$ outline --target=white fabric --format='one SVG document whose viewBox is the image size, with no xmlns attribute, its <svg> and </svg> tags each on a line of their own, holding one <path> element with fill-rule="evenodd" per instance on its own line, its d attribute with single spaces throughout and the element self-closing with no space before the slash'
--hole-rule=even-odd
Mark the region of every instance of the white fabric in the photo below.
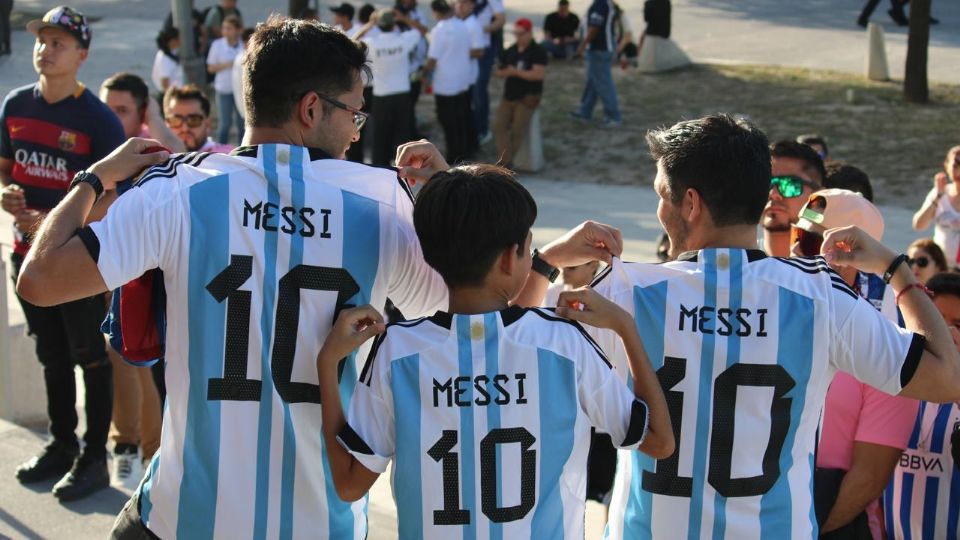
<svg viewBox="0 0 960 540">
<path fill-rule="evenodd" d="M 147 172 L 138 185 L 117 199 L 103 221 L 90 225 L 99 242 L 98 269 L 111 290 L 154 268 L 162 270 L 167 297 L 166 361 L 167 397 L 160 453 L 141 487 L 142 520 L 160 538 L 195 536 L 223 538 L 263 537 L 364 538 L 366 534 L 365 501 L 349 504 L 336 500 L 321 437 L 321 406 L 317 401 L 289 401 L 295 391 L 320 400 L 315 360 L 340 305 L 384 305 L 388 295 L 403 312 L 415 317 L 446 306 L 446 287 L 424 261 L 412 226 L 412 197 L 392 171 L 334 159 L 311 159 L 305 148 L 282 145 L 260 145 L 250 157 L 213 154 L 184 154 Z M 209 385 L 226 374 L 227 359 L 231 357 L 247 380 L 235 392 L 253 392 L 253 400 L 237 401 L 210 395 Z M 350 358 L 345 365 L 342 390 L 348 397 L 356 381 L 356 359 Z M 238 325 L 232 340 L 227 339 L 229 322 Z M 367 345 L 355 358 L 365 358 Z"/>
<path fill-rule="evenodd" d="M 368 57 L 371 63 L 373 75 L 373 95 L 380 97 L 409 92 L 410 88 L 409 66 L 410 55 L 417 46 L 421 38 L 420 32 L 414 29 L 401 32 L 381 33 L 372 37 L 364 36 L 361 40 L 368 45 Z"/>
<path fill-rule="evenodd" d="M 488 25 L 493 19 L 495 15 L 505 13 L 505 9 L 502 0 L 487 0 L 487 4 L 480 12 L 477 16 L 482 28 Z M 484 48 L 490 47 L 492 43 L 490 33 L 484 32 Z"/>
<path fill-rule="evenodd" d="M 463 20 L 469 30 L 470 46 L 470 50 L 484 49 L 489 38 L 484 32 L 481 24 L 475 15 L 471 15 Z M 470 69 L 469 80 L 471 85 L 476 83 L 479 73 L 479 59 L 475 58 L 470 58 Z"/>
<path fill-rule="evenodd" d="M 633 264 L 617 261 L 593 283 L 596 290 L 634 315 L 644 346 L 663 384 L 679 440 L 676 454 L 665 460 L 652 460 L 637 452 L 620 452 L 606 538 L 759 538 L 763 532 L 791 538 L 812 538 L 816 527 L 812 511 L 811 483 L 815 440 L 827 388 L 837 370 L 847 371 L 862 381 L 893 395 L 901 390 L 900 374 L 916 337 L 894 325 L 866 301 L 850 290 L 822 259 L 776 259 L 741 250 L 712 249 L 699 252 L 695 261 L 679 261 L 661 265 Z M 590 331 L 626 378 L 626 359 L 622 347 L 609 331 Z M 771 461 L 763 465 L 769 447 Z"/>
<path fill-rule="evenodd" d="M 451 17 L 437 23 L 430 33 L 430 46 L 428 57 L 436 61 L 432 84 L 435 95 L 444 96 L 455 96 L 467 90 L 471 84 L 470 75 L 470 41 L 464 37 L 469 35 L 467 26 L 463 21 L 455 17 Z"/>
<path fill-rule="evenodd" d="M 943 195 L 937 203 L 934 218 L 934 240 L 943 251 L 949 268 L 960 266 L 960 213 L 953 206 L 948 196 Z M 936 191 L 934 187 L 928 195 L 927 200 L 929 204 L 936 196 Z"/>
<path fill-rule="evenodd" d="M 157 50 L 154 60 L 151 75 L 151 80 L 156 90 L 163 92 L 165 90 L 162 85 L 162 78 L 168 78 L 170 86 L 182 86 L 184 82 L 184 76 L 183 71 L 179 63 L 168 56 L 163 51 Z"/>
<path fill-rule="evenodd" d="M 221 64 L 228 62 L 233 62 L 238 55 L 244 50 L 242 41 L 238 39 L 237 44 L 233 46 L 229 45 L 226 38 L 220 38 L 213 41 L 207 56 L 207 65 Z M 216 92 L 222 94 L 233 93 L 234 91 L 232 75 L 231 70 L 221 70 L 215 74 L 213 85 Z"/>
<path fill-rule="evenodd" d="M 242 51 L 235 57 L 233 67 L 231 71 L 231 81 L 234 92 L 233 91 L 234 100 L 237 110 L 242 118 L 245 118 L 246 111 L 245 108 L 243 80 L 243 62 L 246 52 Z"/>
<path fill-rule="evenodd" d="M 540 309 L 510 308 L 501 312 L 472 315 L 440 315 L 390 326 L 364 370 L 349 410 L 348 423 L 355 437 L 340 436 L 341 443 L 367 468 L 381 473 L 395 459 L 393 483 L 401 538 L 416 537 L 410 531 L 422 528 L 422 538 L 448 539 L 466 535 L 466 525 L 437 523 L 434 510 L 446 509 L 444 494 L 459 479 L 460 507 L 470 513 L 469 526 L 482 537 L 495 526 L 501 528 L 502 538 L 584 538 L 585 475 L 591 424 L 610 432 L 614 442 L 634 449 L 646 434 L 647 411 L 612 369 L 608 362 L 579 326 Z M 459 457 L 459 475 L 445 474 L 443 459 L 436 459 L 444 438 Z M 499 513 L 480 502 L 490 496 L 495 507 L 499 490 L 501 508 L 519 506 L 525 508 L 497 524 L 491 518 Z M 521 492 L 528 496 L 526 507 Z"/>
</svg>

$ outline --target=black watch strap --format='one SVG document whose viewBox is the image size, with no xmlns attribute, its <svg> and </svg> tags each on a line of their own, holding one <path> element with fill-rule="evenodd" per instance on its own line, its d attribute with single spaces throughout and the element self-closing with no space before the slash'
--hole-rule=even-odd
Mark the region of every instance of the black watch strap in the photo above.
<svg viewBox="0 0 960 540">
<path fill-rule="evenodd" d="M 883 281 L 888 284 L 889 284 L 894 274 L 900 265 L 907 261 L 908 261 L 908 256 L 904 254 L 899 254 L 893 261 L 884 273 L 883 276 Z"/>
<path fill-rule="evenodd" d="M 532 270 L 544 276 L 549 282 L 554 283 L 560 273 L 559 269 L 549 264 L 540 257 L 539 251 L 535 249 L 532 255 Z"/>
<path fill-rule="evenodd" d="M 102 183 L 98 176 L 88 171 L 79 171 L 74 177 L 70 185 L 70 190 L 80 183 L 84 183 L 88 184 L 93 188 L 97 199 L 103 194 L 104 190 Z"/>
</svg>

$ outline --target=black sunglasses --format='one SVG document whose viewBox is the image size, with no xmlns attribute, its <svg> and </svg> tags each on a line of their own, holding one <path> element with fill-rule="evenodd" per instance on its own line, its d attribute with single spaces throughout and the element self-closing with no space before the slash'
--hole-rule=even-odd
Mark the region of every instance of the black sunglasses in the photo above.
<svg viewBox="0 0 960 540">
<path fill-rule="evenodd" d="M 930 263 L 930 259 L 926 256 L 920 256 L 916 258 L 907 258 L 907 262 L 910 267 L 914 266 L 914 263 L 918 267 L 922 269 L 927 267 Z"/>
<path fill-rule="evenodd" d="M 165 119 L 168 126 L 175 129 L 180 127 L 185 123 L 190 128 L 195 128 L 200 127 L 205 119 L 205 116 L 196 113 L 184 115 L 175 114 L 167 115 Z"/>
<path fill-rule="evenodd" d="M 353 121 L 357 130 L 360 131 L 365 124 L 369 116 L 369 114 L 360 110 L 345 104 L 342 102 L 318 92 L 316 92 L 317 96 L 334 106 L 349 112 L 353 114 Z"/>
<path fill-rule="evenodd" d="M 775 176 L 771 178 L 770 187 L 776 187 L 780 195 L 784 198 L 794 198 L 800 196 L 803 191 L 803 187 L 806 186 L 816 189 L 818 187 L 812 182 L 796 176 Z"/>
</svg>

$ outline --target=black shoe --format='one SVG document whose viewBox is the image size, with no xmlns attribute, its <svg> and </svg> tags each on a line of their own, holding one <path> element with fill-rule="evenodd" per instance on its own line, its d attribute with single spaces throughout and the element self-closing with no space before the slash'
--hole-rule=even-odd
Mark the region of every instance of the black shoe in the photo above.
<svg viewBox="0 0 960 540">
<path fill-rule="evenodd" d="M 887 11 L 889 15 L 898 26 L 908 26 L 909 21 L 902 9 L 898 10 L 892 8 Z"/>
<path fill-rule="evenodd" d="M 70 469 L 77 457 L 78 449 L 53 440 L 39 454 L 19 466 L 16 472 L 16 478 L 23 484 L 38 482 L 63 476 Z"/>
<path fill-rule="evenodd" d="M 864 28 L 866 28 L 868 24 L 868 19 L 862 16 L 857 19 L 856 24 Z"/>
<path fill-rule="evenodd" d="M 78 500 L 91 494 L 98 490 L 108 487 L 110 483 L 110 479 L 105 456 L 94 457 L 84 454 L 77 459 L 72 468 L 53 488 L 53 495 L 62 502 Z"/>
</svg>

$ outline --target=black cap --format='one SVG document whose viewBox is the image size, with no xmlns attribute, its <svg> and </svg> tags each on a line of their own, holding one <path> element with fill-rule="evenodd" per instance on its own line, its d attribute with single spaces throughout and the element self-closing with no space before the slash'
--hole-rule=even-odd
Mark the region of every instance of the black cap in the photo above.
<svg viewBox="0 0 960 540">
<path fill-rule="evenodd" d="M 433 0 L 431 3 L 431 9 L 435 12 L 442 14 L 450 13 L 451 9 L 450 5 L 444 0 Z"/>
<path fill-rule="evenodd" d="M 337 6 L 331 7 L 330 11 L 337 14 L 345 16 L 349 19 L 353 19 L 355 12 L 355 8 L 350 4 L 345 2 Z"/>
</svg>

